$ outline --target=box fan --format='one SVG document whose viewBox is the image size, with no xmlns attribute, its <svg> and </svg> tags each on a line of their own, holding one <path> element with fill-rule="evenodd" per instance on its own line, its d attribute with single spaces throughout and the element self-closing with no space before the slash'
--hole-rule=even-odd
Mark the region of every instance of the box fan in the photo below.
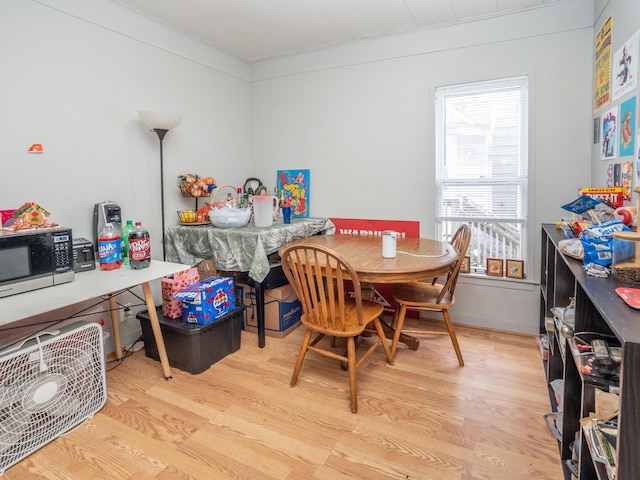
<svg viewBox="0 0 640 480">
<path fill-rule="evenodd" d="M 0 476 L 8 468 L 78 424 L 91 417 L 105 404 L 106 398 L 105 368 L 101 326 L 96 323 L 76 323 L 52 332 L 42 332 L 21 343 L 0 351 Z"/>
</svg>

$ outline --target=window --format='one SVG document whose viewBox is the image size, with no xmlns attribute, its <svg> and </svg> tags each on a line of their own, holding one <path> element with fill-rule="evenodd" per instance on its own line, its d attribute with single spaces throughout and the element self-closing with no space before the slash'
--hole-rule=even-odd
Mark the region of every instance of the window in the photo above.
<svg viewBox="0 0 640 480">
<path fill-rule="evenodd" d="M 528 77 L 516 77 L 490 81 L 440 87 L 436 90 L 436 232 L 447 242 L 461 223 L 469 223 L 472 228 L 472 238 L 468 253 L 472 272 L 486 273 L 486 258 L 511 259 L 524 259 L 526 248 L 528 165 Z"/>
</svg>

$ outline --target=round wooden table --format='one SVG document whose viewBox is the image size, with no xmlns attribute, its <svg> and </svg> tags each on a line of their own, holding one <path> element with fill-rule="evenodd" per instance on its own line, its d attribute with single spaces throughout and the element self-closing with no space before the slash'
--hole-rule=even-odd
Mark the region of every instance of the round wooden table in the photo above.
<svg viewBox="0 0 640 480">
<path fill-rule="evenodd" d="M 375 236 L 364 236 L 344 234 L 337 235 L 318 235 L 294 241 L 285 245 L 279 250 L 280 254 L 287 246 L 299 243 L 319 245 L 327 247 L 339 253 L 350 263 L 358 274 L 362 285 L 363 297 L 373 300 L 373 283 L 401 283 L 436 278 L 449 272 L 457 254 L 453 247 L 447 243 L 425 238 L 398 238 L 396 244 L 396 258 L 382 258 L 382 238 Z M 419 340 L 403 333 L 400 340 L 413 350 L 418 348 Z M 393 338 L 393 330 L 384 320 L 382 323 L 388 338 Z"/>
<path fill-rule="evenodd" d="M 281 248 L 280 252 L 288 245 L 303 243 L 325 246 L 339 253 L 350 263 L 359 275 L 361 282 L 376 283 L 402 283 L 433 278 L 448 273 L 456 258 L 457 253 L 448 243 L 422 238 L 398 238 L 396 245 L 396 258 L 382 258 L 382 237 L 339 234 L 337 235 L 319 235 L 297 240 L 287 244 Z"/>
</svg>

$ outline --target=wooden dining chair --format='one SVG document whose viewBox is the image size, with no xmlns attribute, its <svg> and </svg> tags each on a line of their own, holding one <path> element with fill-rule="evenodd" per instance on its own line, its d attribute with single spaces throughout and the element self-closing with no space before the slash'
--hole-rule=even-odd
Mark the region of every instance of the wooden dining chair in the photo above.
<svg viewBox="0 0 640 480">
<path fill-rule="evenodd" d="M 358 275 L 351 265 L 341 256 L 327 247 L 297 243 L 291 246 L 285 246 L 281 253 L 283 270 L 302 304 L 301 322 L 307 329 L 303 339 L 291 381 L 291 387 L 295 386 L 306 354 L 310 350 L 347 364 L 350 391 L 351 411 L 357 414 L 357 399 L 356 370 L 374 351 L 378 345 L 382 345 L 388 362 L 393 366 L 393 360 L 379 318 L 383 311 L 383 305 L 371 301 L 363 300 Z M 327 348 L 318 347 L 318 342 L 325 336 L 347 339 L 346 357 L 333 351 L 330 344 Z M 365 331 L 376 332 L 377 337 L 372 345 L 357 360 L 356 355 L 356 338 Z M 345 279 L 351 280 L 353 287 L 353 298 L 345 288 Z M 337 367 L 336 372 L 343 371 Z M 318 334 L 312 339 L 314 333 Z"/>
<path fill-rule="evenodd" d="M 393 295 L 397 305 L 392 324 L 395 329 L 391 348 L 392 358 L 395 355 L 401 333 L 413 335 L 449 335 L 451 339 L 460 366 L 464 366 L 464 362 L 453 325 L 448 310 L 455 302 L 454 293 L 460 269 L 471 239 L 471 230 L 468 224 L 463 224 L 454 234 L 450 243 L 456 250 L 457 256 L 443 283 L 438 283 L 438 279 L 434 279 L 430 282 L 410 282 L 394 286 Z M 404 329 L 404 323 L 407 309 L 422 312 L 438 312 L 442 313 L 447 331 L 418 329 Z"/>
</svg>

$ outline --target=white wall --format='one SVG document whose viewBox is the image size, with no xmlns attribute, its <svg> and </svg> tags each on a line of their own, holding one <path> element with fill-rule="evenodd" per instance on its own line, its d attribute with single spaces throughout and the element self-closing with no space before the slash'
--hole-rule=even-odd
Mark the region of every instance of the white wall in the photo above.
<svg viewBox="0 0 640 480">
<path fill-rule="evenodd" d="M 183 114 L 183 122 L 167 135 L 164 142 L 166 220 L 168 225 L 177 223 L 176 209 L 193 208 L 195 201 L 181 198 L 176 181 L 177 174 L 192 172 L 215 177 L 219 183 L 239 183 L 251 173 L 248 67 L 158 24 L 146 20 L 105 0 L 50 0 L 45 2 L 5 0 L 0 7 L 0 59 L 2 66 L 0 97 L 0 150 L 2 185 L 0 192 L 0 208 L 16 208 L 26 201 L 35 201 L 51 213 L 51 220 L 73 228 L 74 235 L 92 239 L 91 225 L 93 204 L 111 199 L 121 205 L 124 219 L 140 220 L 151 231 L 153 258 L 161 258 L 159 139 L 138 120 L 137 111 L 141 109 L 175 111 Z M 25 153 L 32 143 L 43 143 L 44 153 L 37 155 Z"/>
<path fill-rule="evenodd" d="M 177 174 L 190 172 L 214 176 L 220 183 L 241 184 L 251 173 L 249 67 L 158 24 L 146 20 L 106 0 L 49 0 L 43 1 L 3 0 L 0 6 L 0 170 L 0 209 L 18 208 L 25 202 L 34 201 L 51 213 L 50 220 L 73 229 L 74 236 L 92 239 L 92 213 L 94 203 L 110 200 L 120 203 L 124 219 L 141 220 L 152 235 L 152 258 L 162 259 L 161 243 L 159 139 L 138 121 L 137 111 L 141 109 L 175 111 L 183 114 L 183 122 L 164 139 L 166 223 L 170 225 L 178 222 L 177 209 L 194 208 L 194 200 L 181 198 L 176 182 Z M 25 153 L 32 143 L 43 143 L 44 153 L 36 155 Z M 125 332 L 125 343 L 137 337 L 138 327 Z"/>
<path fill-rule="evenodd" d="M 559 206 L 573 199 L 578 188 L 590 184 L 589 158 L 590 112 L 589 102 L 592 82 L 593 1 L 574 0 L 517 14 L 455 26 L 360 43 L 309 54 L 262 62 L 252 66 L 251 101 L 252 144 L 254 171 L 262 178 L 274 178 L 276 169 L 311 168 L 310 209 L 313 216 L 420 220 L 422 236 L 434 236 L 434 94 L 436 86 L 524 74 L 530 78 L 530 195 L 527 275 L 532 281 L 539 278 L 539 251 L 540 223 L 557 221 L 564 213 Z M 459 322 L 530 333 L 538 331 L 539 292 L 536 285 L 529 283 L 466 278 L 461 284 L 454 317 Z"/>
</svg>

